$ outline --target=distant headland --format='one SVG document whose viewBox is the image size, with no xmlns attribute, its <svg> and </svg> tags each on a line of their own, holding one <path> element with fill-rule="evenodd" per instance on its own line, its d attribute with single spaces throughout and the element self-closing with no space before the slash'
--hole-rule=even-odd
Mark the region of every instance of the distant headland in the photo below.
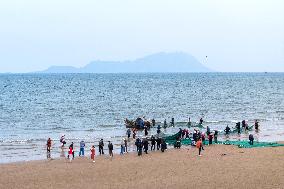
<svg viewBox="0 0 284 189">
<path fill-rule="evenodd" d="M 170 72 L 212 72 L 212 70 L 206 67 L 195 58 L 191 55 L 183 52 L 173 52 L 169 53 L 163 52 L 159 52 L 161 53 L 157 53 L 133 60 L 119 61 L 103 61 L 99 60 L 93 61 L 83 67 L 79 68 L 74 67 L 70 66 L 52 66 L 45 70 L 38 72 L 39 73 L 146 73 L 151 72 L 149 73 Z"/>
</svg>

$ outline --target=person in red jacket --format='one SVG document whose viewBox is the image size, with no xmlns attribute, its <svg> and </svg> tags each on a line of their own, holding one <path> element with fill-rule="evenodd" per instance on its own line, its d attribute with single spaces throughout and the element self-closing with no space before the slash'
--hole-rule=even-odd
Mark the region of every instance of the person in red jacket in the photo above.
<svg viewBox="0 0 284 189">
<path fill-rule="evenodd" d="M 91 158 L 93 162 L 95 162 L 94 158 L 95 160 L 95 147 L 94 144 L 90 150 L 91 152 Z"/>
<path fill-rule="evenodd" d="M 199 156 L 201 156 L 201 151 L 203 143 L 202 145 L 202 139 L 199 139 L 196 144 L 197 149 L 198 147 L 199 152 Z"/>
</svg>

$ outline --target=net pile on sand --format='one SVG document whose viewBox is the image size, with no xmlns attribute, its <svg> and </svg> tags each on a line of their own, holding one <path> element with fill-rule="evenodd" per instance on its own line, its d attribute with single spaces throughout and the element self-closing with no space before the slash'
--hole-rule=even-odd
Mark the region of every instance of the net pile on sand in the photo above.
<svg viewBox="0 0 284 189">
<path fill-rule="evenodd" d="M 284 144 L 280 144 L 276 142 L 262 142 L 254 141 L 252 146 L 249 142 L 250 141 L 243 140 L 237 141 L 233 141 L 227 140 L 225 141 L 217 141 L 217 143 L 216 144 L 213 140 L 213 144 L 233 145 L 235 145 L 239 147 L 240 148 L 248 148 L 265 147 L 273 147 L 284 146 Z M 178 136 L 179 138 L 179 133 L 176 133 L 176 134 L 164 137 L 165 142 L 169 145 L 173 145 L 176 143 Z M 192 139 L 188 138 L 184 139 L 182 139 L 181 142 L 182 145 L 191 145 L 192 143 Z M 206 140 L 202 143 L 205 145 L 208 145 L 210 141 Z"/>
</svg>

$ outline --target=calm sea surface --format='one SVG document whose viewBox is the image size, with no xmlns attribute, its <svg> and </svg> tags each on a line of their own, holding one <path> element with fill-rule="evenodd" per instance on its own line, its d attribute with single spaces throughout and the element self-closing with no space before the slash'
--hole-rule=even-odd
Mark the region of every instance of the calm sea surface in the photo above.
<svg viewBox="0 0 284 189">
<path fill-rule="evenodd" d="M 166 74 L 15 74 L 0 74 L 0 163 L 46 158 L 45 147 L 47 138 L 51 137 L 54 143 L 51 157 L 58 157 L 66 155 L 61 150 L 59 140 L 61 135 L 65 133 L 68 145 L 72 140 L 77 146 L 81 138 L 87 142 L 87 150 L 101 138 L 113 141 L 118 149 L 121 140 L 125 135 L 126 130 L 123 122 L 124 118 L 134 119 L 141 115 L 149 119 L 154 118 L 158 121 L 169 120 L 174 117 L 177 122 L 186 122 L 189 116 L 194 121 L 198 121 L 201 116 L 205 121 L 205 126 L 209 125 L 213 129 L 223 130 L 227 124 L 233 128 L 236 121 L 247 120 L 250 126 L 256 118 L 260 123 L 260 133 L 254 133 L 257 140 L 262 141 L 284 141 L 284 73 L 198 73 Z M 166 129 L 165 133 L 173 133 L 177 131 L 178 127 Z M 247 138 L 247 134 L 243 134 L 239 138 Z M 232 136 L 232 139 L 238 139 L 239 136 Z M 152 134 L 157 131 L 152 129 Z"/>
</svg>

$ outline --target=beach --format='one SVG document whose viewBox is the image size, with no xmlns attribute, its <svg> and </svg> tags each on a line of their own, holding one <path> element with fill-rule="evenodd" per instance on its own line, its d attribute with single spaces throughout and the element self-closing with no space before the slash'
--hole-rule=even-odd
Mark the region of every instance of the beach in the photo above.
<svg viewBox="0 0 284 189">
<path fill-rule="evenodd" d="M 198 155 L 198 150 L 194 147 L 184 146 L 180 149 L 170 149 L 163 153 L 161 151 L 149 152 L 149 154 L 143 153 L 142 157 L 138 157 L 136 153 L 130 153 L 123 155 L 116 154 L 112 160 L 107 156 L 96 156 L 96 161 L 94 164 L 89 158 L 89 152 L 87 157 L 78 157 L 71 163 L 64 158 L 59 159 L 21 162 L 0 165 L 0 188 L 6 189 L 15 188 L 61 188 L 82 188 L 86 189 L 91 188 L 152 188 L 284 188 L 284 147 L 266 148 L 255 148 L 247 149 L 229 145 L 213 145 L 205 148 L 200 158 Z"/>
</svg>

